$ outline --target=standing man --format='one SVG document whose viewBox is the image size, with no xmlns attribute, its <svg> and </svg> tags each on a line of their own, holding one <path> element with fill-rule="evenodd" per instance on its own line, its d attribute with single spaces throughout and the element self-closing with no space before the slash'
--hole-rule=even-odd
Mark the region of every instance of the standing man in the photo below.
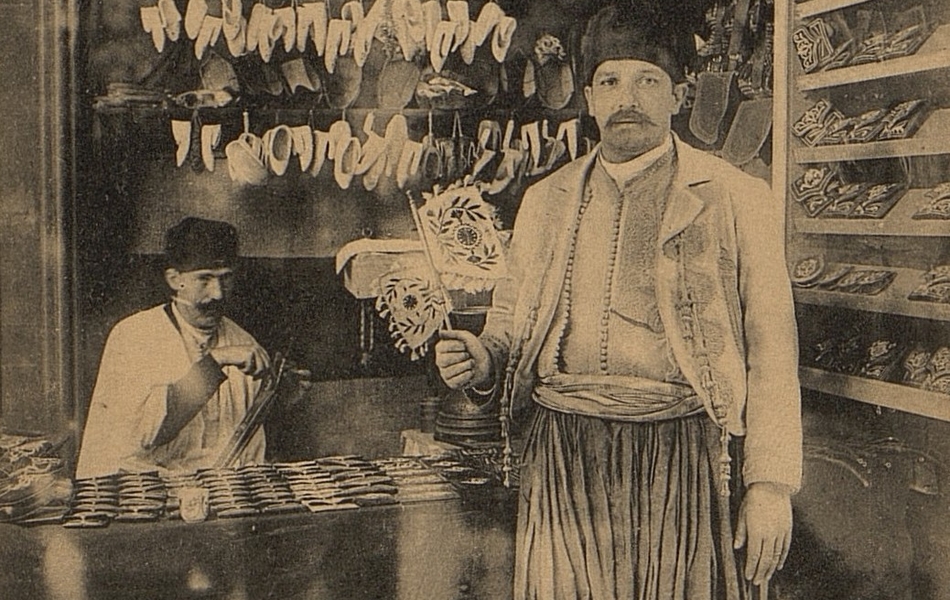
<svg viewBox="0 0 950 600">
<path fill-rule="evenodd" d="M 252 336 L 222 314 L 225 301 L 230 293 L 234 265 L 238 255 L 238 237 L 234 227 L 227 223 L 187 217 L 166 233 L 164 277 L 172 293 L 170 301 L 127 317 L 114 326 L 106 342 L 84 432 L 76 473 L 79 478 L 110 474 L 121 471 L 146 471 L 150 470 L 187 471 L 212 466 L 225 449 L 238 424 L 242 421 L 260 386 L 260 377 L 270 368 L 269 356 Z M 252 438 L 240 460 L 244 464 L 264 461 L 265 440 L 262 429 Z"/>
<path fill-rule="evenodd" d="M 436 362 L 448 386 L 483 395 L 510 388 L 513 411 L 535 407 L 523 454 L 514 585 L 516 599 L 738 600 L 749 596 L 749 583 L 763 584 L 784 564 L 793 530 L 790 497 L 799 488 L 801 473 L 800 391 L 797 376 L 797 337 L 785 260 L 782 208 L 766 185 L 714 157 L 687 146 L 671 133 L 670 122 L 683 103 L 687 41 L 646 19 L 632 20 L 612 6 L 591 18 L 583 43 L 587 105 L 599 128 L 602 141 L 594 152 L 569 164 L 527 190 L 516 221 L 510 251 L 512 277 L 498 286 L 482 335 L 446 331 L 436 346 Z M 729 489 L 742 500 L 737 515 L 730 511 Z"/>
</svg>

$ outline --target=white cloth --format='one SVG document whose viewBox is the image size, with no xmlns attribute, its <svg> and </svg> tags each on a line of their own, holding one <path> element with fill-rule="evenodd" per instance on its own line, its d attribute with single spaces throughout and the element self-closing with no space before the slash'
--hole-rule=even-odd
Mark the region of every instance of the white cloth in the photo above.
<svg viewBox="0 0 950 600">
<path fill-rule="evenodd" d="M 175 439 L 157 448 L 152 444 L 166 415 L 169 385 L 181 379 L 202 355 L 195 337 L 181 335 L 161 305 L 134 314 L 119 322 L 111 331 L 104 350 L 84 432 L 76 473 L 77 478 L 105 475 L 121 471 L 161 470 L 167 472 L 186 472 L 213 465 L 227 446 L 233 432 L 245 415 L 259 387 L 259 382 L 232 366 L 222 368 L 226 379 L 201 411 L 186 425 Z M 229 319 L 223 317 L 214 335 L 210 336 L 209 347 L 255 343 L 253 337 Z M 240 464 L 263 462 L 265 442 L 262 429 L 252 439 L 240 460 Z"/>
</svg>

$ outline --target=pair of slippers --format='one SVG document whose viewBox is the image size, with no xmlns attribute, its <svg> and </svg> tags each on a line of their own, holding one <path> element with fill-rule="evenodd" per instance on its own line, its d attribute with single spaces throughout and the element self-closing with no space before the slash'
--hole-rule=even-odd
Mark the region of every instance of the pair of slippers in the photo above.
<svg viewBox="0 0 950 600">
<path fill-rule="evenodd" d="M 488 120 L 482 121 L 479 126 L 475 161 L 466 180 L 485 180 L 488 173 L 486 191 L 493 196 L 502 192 L 515 180 L 530 177 L 536 177 L 549 173 L 567 154 L 572 161 L 578 157 L 578 141 L 579 121 L 575 118 L 560 123 L 555 135 L 551 136 L 548 121 L 526 123 L 520 127 L 520 139 L 513 140 L 515 128 L 513 120 L 508 122 L 503 137 L 499 123 Z"/>
<path fill-rule="evenodd" d="M 221 142 L 221 124 L 211 124 L 203 125 L 196 117 L 191 120 L 172 120 L 171 125 L 173 137 L 176 145 L 176 166 L 181 167 L 188 160 L 196 173 L 205 170 L 213 173 L 215 166 L 214 151 Z"/>
<path fill-rule="evenodd" d="M 226 146 L 230 178 L 237 183 L 249 185 L 264 185 L 271 174 L 278 176 L 286 174 L 293 157 L 297 156 L 302 173 L 312 168 L 317 152 L 317 148 L 314 130 L 309 125 L 291 126 L 281 124 L 265 132 L 261 138 L 250 132 L 246 126 L 242 134 Z M 320 160 L 325 153 L 324 145 Z"/>
<path fill-rule="evenodd" d="M 182 17 L 175 4 L 174 0 L 159 0 L 155 6 L 140 6 L 140 19 L 143 29 L 152 36 L 153 44 L 158 52 L 163 52 L 167 40 L 174 42 L 180 38 L 182 23 Z"/>
</svg>

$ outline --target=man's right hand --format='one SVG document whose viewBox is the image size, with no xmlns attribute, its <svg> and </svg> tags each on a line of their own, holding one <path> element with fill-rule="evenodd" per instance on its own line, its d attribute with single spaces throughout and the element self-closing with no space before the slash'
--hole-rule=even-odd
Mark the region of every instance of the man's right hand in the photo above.
<svg viewBox="0 0 950 600">
<path fill-rule="evenodd" d="M 270 359 L 264 349 L 255 343 L 245 345 L 219 346 L 210 350 L 210 356 L 222 367 L 228 365 L 235 366 L 244 373 L 258 378 L 270 369 Z"/>
<path fill-rule="evenodd" d="M 462 389 L 468 387 L 488 387 L 493 375 L 491 358 L 484 344 L 472 333 L 464 330 L 440 331 L 440 339 L 435 346 L 435 362 L 441 377 L 451 389 Z"/>
</svg>

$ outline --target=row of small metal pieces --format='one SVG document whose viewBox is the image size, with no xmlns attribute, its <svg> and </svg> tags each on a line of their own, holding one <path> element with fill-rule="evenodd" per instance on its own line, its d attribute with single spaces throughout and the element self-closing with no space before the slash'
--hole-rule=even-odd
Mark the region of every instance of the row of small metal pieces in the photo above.
<svg viewBox="0 0 950 600">
<path fill-rule="evenodd" d="M 396 503 L 395 495 L 398 490 L 392 478 L 383 472 L 374 464 L 357 455 L 342 455 L 292 463 L 279 463 L 275 465 L 281 475 L 288 483 L 296 500 L 313 512 L 353 509 L 362 506 Z"/>
<path fill-rule="evenodd" d="M 398 491 L 396 496 L 399 501 L 408 503 L 431 500 L 453 499 L 459 497 L 453 485 L 435 469 L 431 468 L 415 457 L 395 457 L 373 460 L 374 464 L 393 479 L 396 484 Z"/>
<path fill-rule="evenodd" d="M 165 486 L 157 473 L 131 473 L 76 480 L 68 512 L 62 524 L 67 527 L 99 527 L 107 525 L 111 520 L 126 521 L 151 521 L 159 519 L 165 511 L 168 504 L 168 494 Z"/>
</svg>

